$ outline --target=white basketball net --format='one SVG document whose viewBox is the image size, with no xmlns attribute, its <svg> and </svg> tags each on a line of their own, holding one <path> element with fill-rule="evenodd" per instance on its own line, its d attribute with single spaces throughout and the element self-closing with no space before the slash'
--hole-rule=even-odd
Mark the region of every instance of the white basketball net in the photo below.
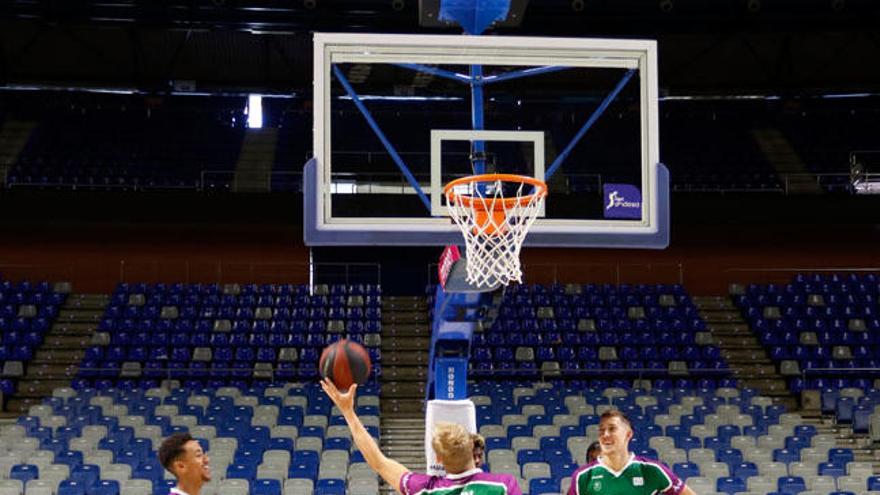
<svg viewBox="0 0 880 495">
<path fill-rule="evenodd" d="M 491 287 L 497 284 L 506 285 L 513 281 L 521 282 L 520 249 L 529 229 L 536 219 L 546 196 L 546 186 L 535 187 L 531 184 L 508 178 L 502 179 L 476 180 L 446 190 L 448 212 L 461 229 L 465 242 L 467 283 L 477 287 Z M 505 199 L 503 183 L 507 183 L 509 191 L 511 183 L 515 183 L 515 194 Z"/>
</svg>

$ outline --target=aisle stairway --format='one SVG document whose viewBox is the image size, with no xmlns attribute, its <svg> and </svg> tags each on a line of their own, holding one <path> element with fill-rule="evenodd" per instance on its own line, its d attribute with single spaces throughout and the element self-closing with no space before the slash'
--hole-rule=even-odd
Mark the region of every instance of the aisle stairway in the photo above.
<svg viewBox="0 0 880 495">
<path fill-rule="evenodd" d="M 424 402 L 430 340 L 430 325 L 426 300 L 422 297 L 385 297 L 383 303 L 382 361 L 383 365 L 381 403 L 381 448 L 386 454 L 414 471 L 425 471 L 424 447 L 425 429 Z M 383 493 L 394 493 L 393 488 L 383 485 Z"/>
<path fill-rule="evenodd" d="M 786 189 L 788 193 L 797 194 L 819 194 L 823 192 L 822 188 L 817 182 L 816 175 L 810 171 L 786 136 L 780 130 L 771 128 L 753 129 L 753 137 L 767 160 L 774 168 L 779 176 L 787 180 Z"/>
<path fill-rule="evenodd" d="M 233 192 L 260 193 L 269 192 L 271 188 L 271 179 L 275 158 L 275 151 L 278 138 L 278 129 L 272 128 L 264 128 L 260 129 L 247 129 L 235 170 L 233 186 Z"/>
<path fill-rule="evenodd" d="M 779 373 L 763 347 L 729 297 L 723 296 L 695 296 L 693 300 L 700 312 L 701 317 L 705 320 L 714 343 L 720 348 L 722 356 L 729 364 L 732 375 L 738 379 L 741 387 L 757 389 L 761 395 L 773 398 L 774 403 L 785 405 L 787 410 L 792 411 L 797 409 L 797 399 L 787 390 L 786 381 Z"/>
<path fill-rule="evenodd" d="M 37 124 L 33 122 L 10 120 L 0 123 L 0 187 L 5 186 L 7 176 L 11 167 L 17 160 Z"/>
<path fill-rule="evenodd" d="M 50 396 L 55 388 L 69 386 L 71 380 L 75 375 L 86 348 L 90 345 L 97 326 L 109 300 L 109 296 L 102 294 L 70 294 L 62 307 L 54 324 L 47 334 L 41 346 L 36 350 L 34 358 L 29 364 L 23 377 L 19 381 L 17 389 L 7 402 L 6 409 L 7 415 L 19 415 L 27 412 L 30 406 L 41 402 L 44 397 Z"/>
</svg>

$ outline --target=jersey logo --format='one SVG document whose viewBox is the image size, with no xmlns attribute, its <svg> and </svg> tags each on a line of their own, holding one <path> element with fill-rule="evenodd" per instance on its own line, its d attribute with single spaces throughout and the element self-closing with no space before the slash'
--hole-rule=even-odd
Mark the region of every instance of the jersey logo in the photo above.
<svg viewBox="0 0 880 495">
<path fill-rule="evenodd" d="M 596 492 L 600 491 L 602 487 L 602 483 L 598 481 L 595 481 L 593 484 L 593 491 Z"/>
<path fill-rule="evenodd" d="M 633 481 L 633 486 L 643 486 L 644 484 L 644 479 L 641 477 L 634 477 L 632 481 Z"/>
</svg>

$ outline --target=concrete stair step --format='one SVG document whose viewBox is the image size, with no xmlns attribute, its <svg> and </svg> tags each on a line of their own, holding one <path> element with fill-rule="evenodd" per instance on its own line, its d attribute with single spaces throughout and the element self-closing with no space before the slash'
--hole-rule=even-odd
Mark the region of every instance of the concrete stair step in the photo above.
<svg viewBox="0 0 880 495">
<path fill-rule="evenodd" d="M 84 357 L 84 350 L 80 349 L 54 349 L 46 350 L 40 349 L 35 352 L 34 359 L 35 362 L 55 362 L 60 364 L 69 363 L 78 363 Z"/>
<path fill-rule="evenodd" d="M 73 336 L 80 335 L 86 335 L 91 336 L 97 328 L 97 323 L 95 322 L 80 323 L 72 322 L 68 322 L 64 323 L 59 323 L 53 324 L 48 335 L 69 335 Z"/>
<path fill-rule="evenodd" d="M 382 399 L 381 410 L 383 414 L 391 414 L 424 412 L 424 395 L 422 395 L 420 399 L 418 396 L 399 398 L 401 399 Z"/>
<path fill-rule="evenodd" d="M 693 303 L 699 310 L 708 312 L 715 311 L 736 311 L 736 307 L 732 303 L 728 297 L 724 296 L 706 296 L 702 297 L 696 297 L 692 298 Z"/>
<path fill-rule="evenodd" d="M 785 395 L 789 395 L 785 380 L 780 378 L 760 377 L 742 377 L 741 381 L 745 387 L 752 388 L 760 391 L 762 395 L 778 395 L 781 393 Z"/>
<path fill-rule="evenodd" d="M 757 339 L 753 335 L 743 336 L 713 336 L 720 347 L 732 349 L 763 349 L 763 347 Z"/>
<path fill-rule="evenodd" d="M 764 364 L 772 364 L 772 360 L 767 355 L 765 349 L 725 349 L 721 351 L 722 357 L 729 363 L 740 363 L 747 364 L 751 363 Z"/>
<path fill-rule="evenodd" d="M 83 348 L 88 347 L 90 340 L 90 335 L 54 335 L 50 333 L 45 339 L 40 349 L 43 350 L 50 350 L 48 349 L 61 350 L 75 348 Z"/>
<path fill-rule="evenodd" d="M 394 338 L 421 337 L 425 337 L 430 338 L 430 326 L 425 323 L 388 323 L 384 324 L 382 329 L 383 341 Z"/>
<path fill-rule="evenodd" d="M 106 308 L 110 301 L 110 296 L 105 294 L 73 294 L 68 296 L 62 309 L 70 309 L 87 310 L 102 311 Z"/>
<path fill-rule="evenodd" d="M 393 351 L 389 352 L 383 352 L 382 357 L 383 371 L 385 366 L 390 365 L 424 365 L 422 366 L 428 365 L 429 353 L 425 351 Z"/>
<path fill-rule="evenodd" d="M 426 298 L 415 296 L 388 296 L 383 297 L 382 306 L 383 312 L 390 311 L 422 311 L 426 313 L 428 309 Z"/>
<path fill-rule="evenodd" d="M 22 398 L 14 397 L 9 399 L 5 407 L 5 412 L 0 417 L 9 418 L 16 418 L 19 416 L 28 412 L 30 407 L 34 405 L 38 405 L 42 403 L 42 397 L 34 397 Z"/>
<path fill-rule="evenodd" d="M 714 335 L 754 335 L 747 323 L 714 323 L 707 325 L 707 329 Z"/>
<path fill-rule="evenodd" d="M 775 365 L 773 364 L 761 364 L 755 363 L 749 366 L 740 368 L 734 368 L 730 370 L 734 377 L 778 377 Z"/>
<path fill-rule="evenodd" d="M 395 311 L 393 312 L 383 312 L 382 319 L 382 325 L 400 323 L 427 323 L 429 320 L 428 315 L 426 311 Z"/>
<path fill-rule="evenodd" d="M 430 343 L 430 337 L 412 337 L 414 338 L 396 339 L 392 338 L 392 339 L 383 340 L 381 347 L 383 352 L 400 351 L 410 351 L 414 350 L 419 351 L 424 351 L 429 349 Z"/>
<path fill-rule="evenodd" d="M 382 372 L 383 379 L 398 381 L 415 381 L 424 383 L 427 379 L 428 371 L 426 365 L 421 365 L 419 366 L 399 366 L 383 367 Z"/>
<path fill-rule="evenodd" d="M 103 310 L 85 309 L 86 310 L 76 309 L 61 309 L 56 320 L 58 322 L 78 322 L 83 323 L 92 322 L 99 323 L 103 315 Z"/>
<path fill-rule="evenodd" d="M 733 310 L 713 310 L 709 311 L 700 311 L 703 318 L 708 324 L 717 323 L 742 323 L 744 321 L 740 312 Z"/>
<path fill-rule="evenodd" d="M 27 366 L 26 373 L 23 379 L 41 380 L 52 379 L 60 379 L 69 380 L 75 377 L 79 367 L 75 364 L 39 363 L 41 364 L 31 364 Z"/>
<path fill-rule="evenodd" d="M 33 380 L 27 379 L 23 379 L 19 381 L 16 394 L 16 398 L 35 397 L 43 397 L 51 395 L 52 391 L 57 388 L 69 386 L 71 380 L 57 379 L 37 379 Z"/>
</svg>

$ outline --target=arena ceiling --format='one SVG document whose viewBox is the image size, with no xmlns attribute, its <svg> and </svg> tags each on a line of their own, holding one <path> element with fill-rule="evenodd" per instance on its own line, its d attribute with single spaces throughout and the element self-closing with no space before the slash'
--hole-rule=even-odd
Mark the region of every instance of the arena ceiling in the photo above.
<svg viewBox="0 0 880 495">
<path fill-rule="evenodd" d="M 311 32 L 322 31 L 456 33 L 455 29 L 424 28 L 419 25 L 419 0 L 7 0 L 0 8 L 0 85 L 77 86 L 167 91 L 175 81 L 193 81 L 197 90 L 305 94 L 311 86 Z M 493 34 L 512 35 L 644 37 L 659 39 L 662 89 L 668 94 L 711 94 L 833 92 L 880 92 L 880 65 L 873 63 L 880 51 L 880 2 L 871 0 L 531 0 L 521 26 L 496 29 Z"/>
</svg>

